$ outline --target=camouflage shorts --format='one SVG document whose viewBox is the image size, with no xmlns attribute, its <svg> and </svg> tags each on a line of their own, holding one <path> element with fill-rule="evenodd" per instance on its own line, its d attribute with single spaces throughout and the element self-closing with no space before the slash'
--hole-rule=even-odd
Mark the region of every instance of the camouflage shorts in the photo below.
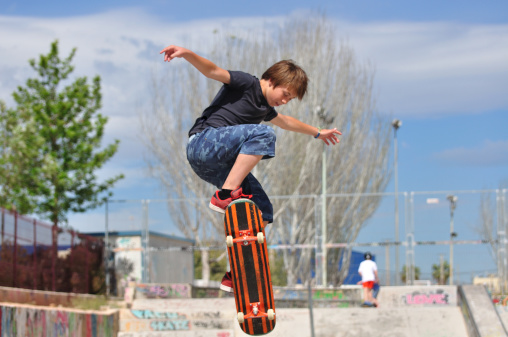
<svg viewBox="0 0 508 337">
<path fill-rule="evenodd" d="M 239 154 L 262 155 L 264 160 L 275 156 L 275 134 L 273 128 L 262 124 L 245 124 L 240 125 L 216 128 L 209 128 L 190 137 L 187 147 L 187 158 L 193 170 L 199 177 L 220 189 L 224 183 Z M 273 222 L 273 207 L 262 187 L 255 177 L 250 172 L 243 182 L 241 186 L 245 194 L 253 194 L 252 200 L 258 205 L 263 214 L 263 220 Z"/>
</svg>

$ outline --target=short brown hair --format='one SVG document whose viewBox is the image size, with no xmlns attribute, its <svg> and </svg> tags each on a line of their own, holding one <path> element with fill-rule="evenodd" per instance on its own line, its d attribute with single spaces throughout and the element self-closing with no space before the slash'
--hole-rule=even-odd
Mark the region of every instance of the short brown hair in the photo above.
<svg viewBox="0 0 508 337">
<path fill-rule="evenodd" d="M 307 90 L 308 78 L 304 70 L 299 66 L 292 60 L 283 60 L 278 62 L 273 65 L 262 74 L 262 79 L 267 80 L 271 80 L 274 86 L 275 87 L 283 85 L 294 89 L 299 100 L 301 100 L 305 94 Z"/>
</svg>

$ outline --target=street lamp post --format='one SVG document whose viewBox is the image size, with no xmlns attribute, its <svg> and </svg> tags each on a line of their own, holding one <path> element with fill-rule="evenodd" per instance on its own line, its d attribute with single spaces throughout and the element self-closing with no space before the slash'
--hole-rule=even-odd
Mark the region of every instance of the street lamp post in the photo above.
<svg viewBox="0 0 508 337">
<path fill-rule="evenodd" d="M 453 259 L 453 240 L 457 235 L 458 234 L 454 232 L 454 212 L 458 198 L 458 197 L 454 195 L 450 195 L 446 197 L 450 202 L 450 270 L 449 285 L 453 285 L 454 280 L 453 279 L 453 271 L 454 273 L 453 264 L 454 264 Z"/>
<path fill-rule="evenodd" d="M 322 286 L 326 288 L 327 282 L 327 251 L 326 247 L 327 235 L 327 207 L 326 200 L 327 172 L 326 151 L 326 147 L 323 143 L 322 160 L 322 180 L 321 184 L 322 189 L 321 198 L 321 226 L 322 224 L 321 233 L 321 250 L 322 282 Z M 314 112 L 317 116 L 321 122 L 323 127 L 327 127 L 328 125 L 332 124 L 335 118 L 333 117 L 329 117 L 327 111 L 321 106 L 317 106 L 314 110 Z"/>
<path fill-rule="evenodd" d="M 394 130 L 394 179 L 395 201 L 395 240 L 397 243 L 395 246 L 395 273 L 396 277 L 395 281 L 395 285 L 399 285 L 399 278 L 397 277 L 399 269 L 399 245 L 398 245 L 400 237 L 399 236 L 399 216 L 398 193 L 398 152 L 397 135 L 397 131 L 403 123 L 399 120 L 395 118 L 392 122 L 392 126 Z"/>
</svg>

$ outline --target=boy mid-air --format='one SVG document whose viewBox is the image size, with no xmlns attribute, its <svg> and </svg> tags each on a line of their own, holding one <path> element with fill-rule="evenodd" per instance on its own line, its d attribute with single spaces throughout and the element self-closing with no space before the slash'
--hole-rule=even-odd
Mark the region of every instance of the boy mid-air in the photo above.
<svg viewBox="0 0 508 337">
<path fill-rule="evenodd" d="M 272 127 L 259 123 L 266 121 L 286 130 L 302 133 L 324 141 L 327 145 L 340 143 L 337 136 L 342 134 L 336 129 L 323 129 L 306 124 L 293 117 L 278 113 L 274 108 L 285 104 L 297 97 L 300 101 L 304 96 L 307 89 L 308 78 L 304 70 L 289 59 L 278 62 L 265 71 L 260 79 L 241 71 L 233 71 L 222 69 L 210 61 L 185 48 L 172 45 L 163 49 L 160 53 L 164 55 L 164 61 L 168 62 L 175 58 L 184 58 L 206 77 L 224 83 L 209 106 L 196 121 L 189 132 L 189 140 L 187 146 L 187 158 L 194 172 L 202 179 L 219 188 L 212 197 L 209 206 L 212 210 L 223 213 L 231 202 L 240 198 L 247 198 L 255 202 L 261 211 L 264 224 L 273 223 L 273 207 L 263 188 L 251 172 L 261 159 L 268 159 L 275 157 L 275 133 Z M 229 292 L 233 292 L 230 272 L 226 272 L 219 288 Z"/>
</svg>

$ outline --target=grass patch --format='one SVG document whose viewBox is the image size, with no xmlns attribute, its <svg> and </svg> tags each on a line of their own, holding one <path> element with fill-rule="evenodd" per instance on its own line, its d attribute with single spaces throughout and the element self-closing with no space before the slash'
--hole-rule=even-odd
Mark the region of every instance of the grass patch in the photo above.
<svg viewBox="0 0 508 337">
<path fill-rule="evenodd" d="M 97 297 L 89 298 L 78 297 L 71 299 L 72 307 L 76 309 L 87 310 L 101 310 L 101 307 L 107 306 L 111 308 L 118 308 L 121 306 L 113 301 L 107 300 L 105 296 L 95 296 Z"/>
</svg>

